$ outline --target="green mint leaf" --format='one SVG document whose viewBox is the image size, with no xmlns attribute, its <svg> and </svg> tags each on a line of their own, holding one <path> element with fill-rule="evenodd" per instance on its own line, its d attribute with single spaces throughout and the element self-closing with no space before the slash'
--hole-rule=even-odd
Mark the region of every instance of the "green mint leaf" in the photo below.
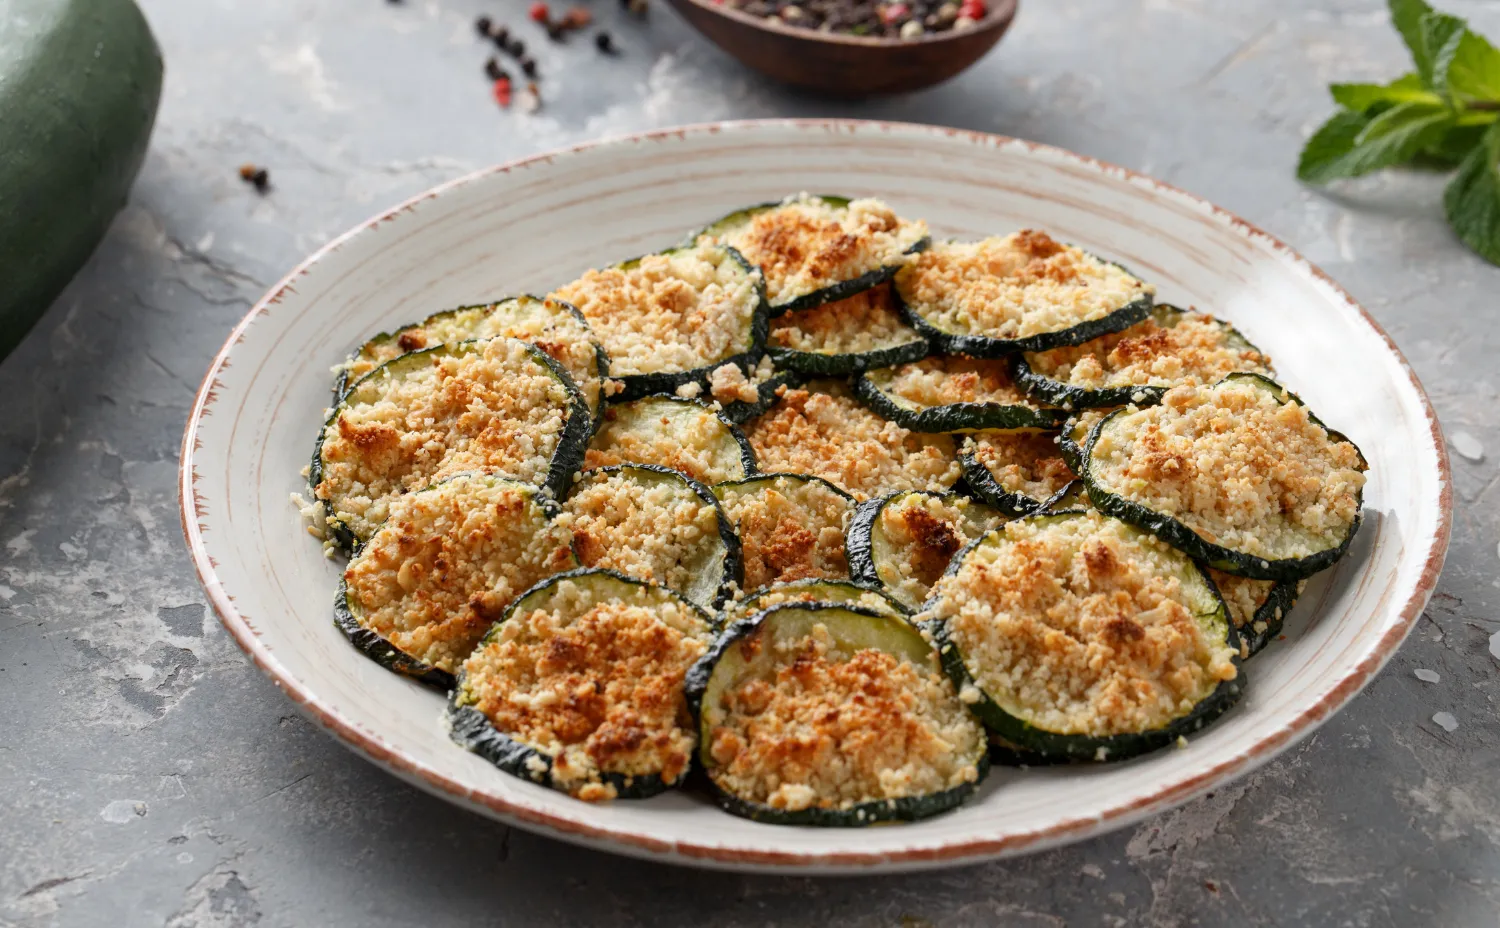
<svg viewBox="0 0 1500 928">
<path fill-rule="evenodd" d="M 1409 73 L 1388 84 L 1354 83 L 1331 84 L 1329 89 L 1334 100 L 1346 109 L 1371 115 L 1370 111 L 1377 106 L 1416 101 L 1420 102 L 1441 103 L 1441 98 L 1427 89 L 1420 76 L 1415 73 Z"/>
<path fill-rule="evenodd" d="M 1450 224 L 1459 237 L 1472 249 L 1491 263 L 1500 265 L 1500 122 L 1487 129 L 1481 142 L 1461 164 L 1457 173 L 1446 189 L 1444 197 L 1445 210 Z"/>
<path fill-rule="evenodd" d="M 1420 152 L 1414 162 L 1420 166 L 1447 169 L 1457 167 L 1474 149 L 1479 144 L 1485 133 L 1487 126 L 1457 124 Z"/>
<path fill-rule="evenodd" d="M 1379 169 L 1405 163 L 1441 138 L 1455 122 L 1455 114 L 1445 106 L 1421 102 L 1407 102 L 1395 106 L 1372 118 L 1348 110 L 1337 113 L 1309 139 L 1299 160 L 1298 177 L 1306 183 L 1323 183 L 1340 178 L 1357 177 Z"/>
<path fill-rule="evenodd" d="M 1392 23 L 1402 37 L 1411 55 L 1420 79 L 1427 83 L 1431 71 L 1430 60 L 1424 38 L 1421 23 L 1424 16 L 1433 12 L 1431 7 L 1422 0 L 1389 0 L 1389 7 Z"/>
<path fill-rule="evenodd" d="M 1500 100 L 1500 52 L 1484 38 L 1465 27 L 1462 20 L 1440 14 L 1433 14 L 1423 19 L 1424 32 L 1429 35 L 1429 50 L 1432 55 L 1432 83 L 1434 90 L 1460 102 L 1479 100 L 1491 101 Z"/>
</svg>

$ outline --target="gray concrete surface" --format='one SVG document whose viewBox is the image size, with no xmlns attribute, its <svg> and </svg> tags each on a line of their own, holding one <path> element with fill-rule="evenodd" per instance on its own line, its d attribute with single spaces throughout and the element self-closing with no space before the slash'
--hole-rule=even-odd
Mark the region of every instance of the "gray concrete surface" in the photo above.
<svg viewBox="0 0 1500 928">
<path fill-rule="evenodd" d="M 88 267 L 0 373 L 0 926 L 156 925 L 172 928 L 437 925 L 1495 925 L 1500 919 L 1500 665 L 1488 642 L 1500 626 L 1500 425 L 1496 419 L 1500 273 L 1460 247 L 1441 220 L 1439 177 L 1392 173 L 1322 194 L 1298 187 L 1291 173 L 1300 141 L 1327 112 L 1326 81 L 1394 76 L 1406 58 L 1374 1 L 1027 0 L 1011 37 L 974 71 L 930 93 L 855 105 L 792 96 L 741 70 L 658 4 L 646 26 L 617 22 L 619 60 L 536 40 L 548 102 L 538 114 L 498 113 L 488 98 L 470 22 L 481 11 L 523 23 L 522 0 L 145 0 L 169 62 L 165 98 L 151 152 L 130 204 Z M 1350 288 L 1394 335 L 1424 380 L 1450 434 L 1468 432 L 1486 451 L 1482 461 L 1453 458 L 1458 508 L 1447 572 L 1416 632 L 1370 688 L 1317 734 L 1268 768 L 1176 812 L 1095 841 L 1015 861 L 905 878 L 818 880 L 700 873 L 590 853 L 469 815 L 393 780 L 312 728 L 246 660 L 206 610 L 180 541 L 174 484 L 179 435 L 196 384 L 223 336 L 257 296 L 307 252 L 390 202 L 481 165 L 601 134 L 719 118 L 832 114 L 944 123 L 1047 141 L 1149 172 L 1218 202 L 1285 238 Z M 234 173 L 245 160 L 268 164 L 275 191 L 259 198 Z M 1493 35 L 1500 34 L 1500 5 L 1449 0 Z M 601 19 L 620 19 L 615 3 L 593 0 Z M 1451 733 L 1431 721 L 1442 710 L 1458 721 Z"/>
</svg>

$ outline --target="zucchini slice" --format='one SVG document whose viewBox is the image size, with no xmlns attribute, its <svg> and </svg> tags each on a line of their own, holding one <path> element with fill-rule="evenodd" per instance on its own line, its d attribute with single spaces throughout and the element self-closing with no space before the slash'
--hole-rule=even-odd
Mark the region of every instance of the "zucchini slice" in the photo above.
<svg viewBox="0 0 1500 928">
<path fill-rule="evenodd" d="M 670 588 L 704 608 L 718 608 L 742 585 L 743 573 L 740 539 L 709 487 L 676 471 L 660 466 L 631 464 L 611 466 L 585 472 L 574 482 L 563 505 L 573 531 L 573 549 L 582 566 L 607 568 Z"/>
<path fill-rule="evenodd" d="M 1067 411 L 1038 404 L 1021 391 L 1012 379 L 1006 362 L 957 356 L 934 357 L 896 367 L 866 371 L 853 382 L 856 395 L 878 413 L 908 429 L 924 432 L 962 432 L 989 429 L 1058 429 L 1067 418 Z"/>
<path fill-rule="evenodd" d="M 860 504 L 849 527 L 847 547 L 852 576 L 858 581 L 880 585 L 907 607 L 918 608 L 926 599 L 933 584 L 944 574 L 953 556 L 974 539 L 1006 522 L 1008 517 L 988 506 L 956 494 L 904 491 Z"/>
<path fill-rule="evenodd" d="M 860 501 L 904 489 L 949 490 L 962 474 L 951 435 L 914 433 L 880 416 L 861 404 L 841 381 L 817 380 L 797 389 L 786 390 L 769 410 L 746 424 L 745 431 L 762 471 L 802 473 L 823 477 Z"/>
<path fill-rule="evenodd" d="M 754 401 L 732 397 L 723 402 L 711 393 L 711 397 L 719 403 L 721 415 L 733 424 L 741 425 L 768 410 L 777 400 L 785 388 L 793 387 L 802 381 L 802 375 L 790 370 L 777 370 L 773 369 L 763 377 L 758 368 L 750 383 L 755 387 L 756 395 Z M 762 358 L 762 364 L 768 363 L 769 358 Z"/>
<path fill-rule="evenodd" d="M 1327 429 L 1296 396 L 1263 375 L 1240 372 L 1210 387 L 1178 387 L 1164 395 L 1161 405 L 1140 409 L 1125 406 L 1106 417 L 1089 438 L 1082 475 L 1096 508 L 1152 532 L 1210 567 L 1254 579 L 1295 580 L 1324 569 L 1343 555 L 1359 527 L 1366 463 L 1358 449 L 1341 434 Z"/>
<path fill-rule="evenodd" d="M 781 367 L 815 376 L 842 376 L 873 368 L 893 366 L 919 360 L 929 353 L 929 345 L 923 336 L 904 322 L 890 284 L 886 283 L 847 298 L 812 308 L 782 315 L 771 322 L 767 353 Z"/>
<path fill-rule="evenodd" d="M 1039 351 L 1081 343 L 1127 328 L 1144 319 L 1152 306 L 1154 289 L 1117 265 L 1102 260 L 1037 230 L 1024 230 L 1005 237 L 993 237 L 972 243 L 949 242 L 937 245 L 911 261 L 895 277 L 897 293 L 912 325 L 942 351 L 995 359 L 1019 351 Z"/>
<path fill-rule="evenodd" d="M 764 411 L 775 402 L 780 386 L 794 382 L 797 376 L 794 372 L 777 370 L 770 357 L 762 357 L 755 366 L 742 369 L 739 365 L 723 365 L 710 372 L 706 399 L 718 405 L 720 411 L 730 422 L 741 424 Z M 681 396 L 686 388 L 694 397 L 703 393 L 697 384 L 691 384 L 677 391 Z"/>
<path fill-rule="evenodd" d="M 681 782 L 691 768 L 697 735 L 682 692 L 685 673 L 712 643 L 713 625 L 709 614 L 669 590 L 609 571 L 584 569 L 560 574 L 535 586 L 513 604 L 464 663 L 450 697 L 447 718 L 452 739 L 512 775 L 561 790 L 586 801 L 649 797 Z"/>
<path fill-rule="evenodd" d="M 784 200 L 760 204 L 732 212 L 690 236 L 689 241 L 723 243 L 734 247 L 765 273 L 767 294 L 773 314 L 808 308 L 843 299 L 890 279 L 910 257 L 930 243 L 925 222 L 902 220 L 881 200 L 809 195 L 804 193 Z"/>
<path fill-rule="evenodd" d="M 1067 466 L 1076 474 L 1081 474 L 1084 466 L 1084 449 L 1095 428 L 1118 406 L 1111 408 L 1094 408 L 1086 409 L 1071 417 L 1064 425 L 1057 438 L 1059 454 Z"/>
<path fill-rule="evenodd" d="M 493 474 L 473 473 L 452 476 L 427 488 L 398 497 L 390 505 L 389 517 L 346 567 L 335 602 L 335 624 L 359 650 L 387 668 L 445 690 L 453 684 L 453 672 L 515 598 L 538 581 L 574 565 L 568 529 L 553 520 L 558 507 L 541 488 Z"/>
<path fill-rule="evenodd" d="M 805 579 L 779 583 L 753 591 L 740 600 L 727 605 L 723 613 L 725 626 L 735 621 L 748 618 L 773 606 L 785 603 L 823 603 L 854 606 L 880 614 L 907 620 L 911 614 L 908 608 L 877 585 L 847 580 Z"/>
<path fill-rule="evenodd" d="M 702 401 L 666 395 L 655 395 L 606 406 L 601 425 L 586 451 L 584 465 L 590 469 L 629 463 L 669 467 L 706 484 L 742 478 L 756 470 L 755 458 L 749 444 L 738 428 Z"/>
<path fill-rule="evenodd" d="M 687 674 L 687 699 L 699 726 L 699 761 L 720 804 L 730 813 L 766 823 L 826 826 L 863 826 L 882 821 L 923 819 L 955 807 L 974 791 L 989 769 L 986 735 L 944 676 L 931 644 L 905 620 L 854 607 L 823 603 L 790 603 L 774 606 L 730 627 Z"/>
<path fill-rule="evenodd" d="M 405 354 L 379 366 L 354 384 L 333 410 L 318 437 L 308 477 L 314 497 L 323 502 L 334 543 L 348 553 L 374 533 L 395 497 L 461 471 L 489 470 L 546 487 L 558 496 L 580 465 L 593 423 L 584 398 L 563 367 L 534 345 L 504 337 L 439 346 Z"/>
<path fill-rule="evenodd" d="M 938 644 L 944 664 L 959 691 L 974 696 L 973 708 L 990 729 L 1010 744 L 1052 759 L 1117 760 L 1159 748 L 1200 729 L 1232 705 L 1242 692 L 1238 641 L 1219 592 L 1195 562 L 1146 533 L 1094 511 L 1031 516 L 980 537 L 956 557 L 918 616 Z"/>
<path fill-rule="evenodd" d="M 596 422 L 605 397 L 605 383 L 609 373 L 608 356 L 581 313 L 573 306 L 559 299 L 521 295 L 486 304 L 459 307 L 431 315 L 424 320 L 370 337 L 338 370 L 335 395 L 341 397 L 348 386 L 378 366 L 408 352 L 445 344 L 504 336 L 527 341 L 539 347 L 566 369 L 583 395 Z"/>
<path fill-rule="evenodd" d="M 959 456 L 966 485 L 973 495 L 1010 516 L 1026 515 L 1047 505 L 1076 477 L 1060 455 L 1057 433 L 1025 431 L 985 430 L 966 435 Z"/>
<path fill-rule="evenodd" d="M 762 356 L 767 334 L 765 287 L 761 274 L 732 248 L 707 243 L 648 255 L 588 273 L 555 291 L 554 296 L 577 307 L 600 338 L 609 355 L 611 376 L 623 383 L 621 401 L 655 393 L 669 393 L 690 382 L 706 388 L 710 372 L 723 365 L 753 366 Z"/>
<path fill-rule="evenodd" d="M 1066 484 L 1062 489 L 1037 510 L 1038 513 L 1058 514 L 1062 512 L 1095 510 L 1084 482 L 1080 479 L 1075 479 Z"/>
<path fill-rule="evenodd" d="M 848 579 L 849 565 L 845 552 L 844 531 L 856 505 L 852 497 L 834 485 L 816 476 L 793 474 L 767 474 L 716 484 L 712 489 L 741 539 L 744 564 L 744 586 L 754 590 L 776 583 L 812 578 Z"/>
<path fill-rule="evenodd" d="M 1256 580 L 1232 575 L 1209 568 L 1208 573 L 1227 604 L 1229 616 L 1237 631 L 1241 644 L 1241 658 L 1247 658 L 1257 653 L 1281 633 L 1286 615 L 1291 609 L 1308 581 L 1279 581 Z"/>
<path fill-rule="evenodd" d="M 1133 404 L 1142 406 L 1159 402 L 1161 395 L 1174 386 L 1212 384 L 1237 371 L 1271 374 L 1270 359 L 1229 324 L 1209 315 L 1166 304 L 1156 304 L 1147 318 L 1125 330 L 1072 346 L 1015 355 L 1012 360 L 1016 380 L 1029 394 L 1040 401 L 1072 409 Z"/>
</svg>

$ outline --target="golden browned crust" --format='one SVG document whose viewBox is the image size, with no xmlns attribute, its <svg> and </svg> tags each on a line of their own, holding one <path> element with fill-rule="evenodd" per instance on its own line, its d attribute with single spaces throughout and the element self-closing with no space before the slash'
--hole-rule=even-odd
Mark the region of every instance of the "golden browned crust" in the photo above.
<svg viewBox="0 0 1500 928">
<path fill-rule="evenodd" d="M 1060 455 L 1055 434 L 990 430 L 973 433 L 966 438 L 964 449 L 978 461 L 1005 492 L 1024 496 L 1034 500 L 1046 500 L 1061 490 L 1075 476 Z"/>
<path fill-rule="evenodd" d="M 1153 287 L 1073 246 L 1059 243 L 1042 231 L 1024 230 L 1005 238 L 994 237 L 973 243 L 944 243 L 917 256 L 897 274 L 896 282 L 904 300 L 917 314 L 946 331 L 1010 340 L 1063 330 L 1104 317 L 1127 304 L 1154 293 Z"/>
<path fill-rule="evenodd" d="M 1271 374 L 1270 359 L 1234 334 L 1210 315 L 1189 311 L 1168 328 L 1150 318 L 1123 331 L 1098 338 L 1078 346 L 1059 348 L 1027 355 L 1027 364 L 1038 374 L 1072 386 L 1095 389 L 1135 386 L 1159 386 L 1212 384 L 1237 371 Z"/>
<path fill-rule="evenodd" d="M 721 239 L 738 250 L 753 264 L 760 266 L 765 274 L 768 297 L 773 305 L 787 302 L 842 281 L 853 279 L 871 271 L 905 262 L 905 251 L 927 235 L 926 223 L 901 220 L 884 202 L 872 199 L 853 200 L 845 209 L 835 208 L 819 198 L 804 195 L 755 216 L 748 224 Z"/>
<path fill-rule="evenodd" d="M 813 308 L 787 313 L 772 320 L 769 338 L 770 345 L 797 351 L 836 355 L 863 353 L 918 341 L 922 336 L 903 322 L 896 306 L 892 284 L 885 284 L 850 297 Z"/>
<path fill-rule="evenodd" d="M 727 425 L 711 410 L 685 404 L 655 418 L 634 414 L 631 404 L 606 407 L 602 424 L 586 452 L 585 467 L 589 469 L 628 463 L 651 464 L 668 467 L 709 485 L 745 476 L 745 469 L 738 443 L 734 441 Z"/>
<path fill-rule="evenodd" d="M 476 475 L 456 477 L 432 489 L 399 497 L 391 506 L 390 516 L 344 572 L 349 606 L 357 621 L 406 653 L 451 673 L 516 596 L 538 581 L 572 565 L 567 529 L 551 522 L 528 488 Z"/>
<path fill-rule="evenodd" d="M 889 379 L 882 381 L 882 390 L 921 408 L 963 403 L 986 403 L 1033 408 L 1043 408 L 1025 394 L 1010 375 L 1008 363 L 1002 360 L 977 359 L 960 355 L 927 358 L 891 369 Z"/>
<path fill-rule="evenodd" d="M 1211 387 L 1177 387 L 1166 393 L 1160 406 L 1123 412 L 1112 418 L 1094 446 L 1090 462 L 1091 477 L 1100 487 L 1181 521 L 1210 542 L 1266 559 L 1301 558 L 1340 543 L 1359 511 L 1364 465 L 1354 445 L 1331 437 L 1299 403 L 1284 403 L 1250 383 L 1230 381 Z"/>
<path fill-rule="evenodd" d="M 951 685 L 935 667 L 920 667 L 874 648 L 849 652 L 841 648 L 820 624 L 805 638 L 784 644 L 750 640 L 739 645 L 751 651 L 764 646 L 778 649 L 772 676 L 750 676 L 725 690 L 722 707 L 727 714 L 709 733 L 708 752 L 715 766 L 711 774 L 720 787 L 738 797 L 784 810 L 848 808 L 861 803 L 933 793 L 972 782 L 979 774 L 972 761 L 984 733 L 952 692 Z"/>
<path fill-rule="evenodd" d="M 796 481 L 782 477 L 745 486 L 720 488 L 720 500 L 731 522 L 735 524 L 743 546 L 744 589 L 753 590 L 775 583 L 812 578 L 847 579 L 849 575 L 843 534 L 852 510 L 852 503 L 820 483 Z"/>
<path fill-rule="evenodd" d="M 403 491 L 421 488 L 448 474 L 488 468 L 523 481 L 544 482 L 552 456 L 572 412 L 572 397 L 563 383 L 518 340 L 497 338 L 454 353 L 431 355 L 430 364 L 397 380 L 366 381 L 347 398 L 321 443 L 322 478 L 313 493 L 328 504 L 329 518 L 343 521 L 358 538 L 367 538 L 385 517 L 389 502 Z"/>
<path fill-rule="evenodd" d="M 915 489 L 942 491 L 954 485 L 961 473 L 951 436 L 911 432 L 878 416 L 852 397 L 841 384 L 818 381 L 807 389 L 787 390 L 775 406 L 749 423 L 745 430 L 761 468 L 769 472 L 807 473 L 827 479 L 860 500 L 898 490 Z"/>
<path fill-rule="evenodd" d="M 1009 713 L 1052 732 L 1097 736 L 1154 730 L 1187 713 L 1222 681 L 1234 678 L 1233 652 L 1223 640 L 1209 640 L 1193 611 L 1205 606 L 1190 595 L 1193 563 L 1152 537 L 1097 513 L 1064 520 L 1028 519 L 1006 524 L 997 543 L 984 543 L 969 552 L 960 569 L 936 583 L 928 607 L 917 619 L 942 621 L 976 683 Z"/>
<path fill-rule="evenodd" d="M 612 601 L 589 602 L 581 589 L 573 599 L 584 600 L 577 610 L 533 610 L 516 613 L 501 626 L 499 635 L 479 648 L 464 664 L 464 700 L 489 719 L 498 730 L 552 758 L 551 777 L 556 785 L 589 802 L 614 798 L 615 788 L 602 780 L 602 773 L 634 777 L 658 773 L 666 784 L 674 784 L 687 772 L 696 740 L 683 694 L 683 679 L 689 666 L 707 650 L 709 627 L 680 603 L 641 604 Z"/>
</svg>

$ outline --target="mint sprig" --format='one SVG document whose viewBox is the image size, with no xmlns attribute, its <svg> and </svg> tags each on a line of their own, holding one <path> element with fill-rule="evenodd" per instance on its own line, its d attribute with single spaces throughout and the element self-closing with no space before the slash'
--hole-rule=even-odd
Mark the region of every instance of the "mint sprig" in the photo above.
<svg viewBox="0 0 1500 928">
<path fill-rule="evenodd" d="M 1458 169 L 1444 194 L 1445 209 L 1451 226 L 1467 245 L 1490 262 L 1500 264 L 1500 116 L 1500 50 L 1469 28 L 1462 18 L 1436 12 L 1422 0 L 1389 0 L 1391 19 L 1411 53 L 1416 70 L 1386 84 L 1348 83 L 1330 85 L 1330 92 L 1340 109 L 1308 140 L 1299 159 L 1298 176 L 1303 181 L 1316 184 L 1364 175 L 1384 168 L 1414 164 Z"/>
</svg>

